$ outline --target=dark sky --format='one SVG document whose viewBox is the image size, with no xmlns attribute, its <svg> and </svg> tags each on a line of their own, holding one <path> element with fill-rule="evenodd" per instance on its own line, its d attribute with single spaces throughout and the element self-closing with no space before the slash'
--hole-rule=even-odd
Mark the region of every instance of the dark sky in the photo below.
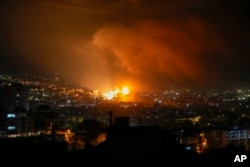
<svg viewBox="0 0 250 167">
<path fill-rule="evenodd" d="M 182 87 L 212 88 L 217 87 L 233 87 L 246 86 L 250 84 L 250 70 L 249 61 L 250 41 L 249 6 L 246 0 L 235 1 L 227 0 L 125 0 L 21 0 L 1 0 L 0 5 L 0 73 L 9 72 L 26 72 L 30 73 L 37 72 L 56 72 L 75 82 L 92 87 L 94 89 L 107 90 L 120 85 L 127 84 L 137 90 L 143 90 L 163 88 Z"/>
</svg>

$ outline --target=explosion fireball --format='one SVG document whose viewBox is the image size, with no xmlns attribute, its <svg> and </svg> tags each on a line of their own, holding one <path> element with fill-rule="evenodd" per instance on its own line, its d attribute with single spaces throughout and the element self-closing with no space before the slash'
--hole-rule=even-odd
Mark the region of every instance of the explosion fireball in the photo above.
<svg viewBox="0 0 250 167">
<path fill-rule="evenodd" d="M 113 90 L 108 91 L 110 92 L 103 93 L 103 97 L 108 100 L 110 100 L 116 98 L 121 98 L 119 99 L 124 100 L 130 93 L 130 91 L 128 87 L 127 86 L 123 86 L 120 90 L 120 88 L 116 88 Z"/>
</svg>

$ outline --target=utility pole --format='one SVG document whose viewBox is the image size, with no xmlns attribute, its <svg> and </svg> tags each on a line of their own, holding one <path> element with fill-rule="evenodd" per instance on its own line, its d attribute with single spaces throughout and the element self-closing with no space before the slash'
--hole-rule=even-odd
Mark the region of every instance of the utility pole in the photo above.
<svg viewBox="0 0 250 167">
<path fill-rule="evenodd" d="M 110 126 L 114 125 L 113 124 L 113 112 L 111 111 L 108 112 L 109 116 Z"/>
</svg>

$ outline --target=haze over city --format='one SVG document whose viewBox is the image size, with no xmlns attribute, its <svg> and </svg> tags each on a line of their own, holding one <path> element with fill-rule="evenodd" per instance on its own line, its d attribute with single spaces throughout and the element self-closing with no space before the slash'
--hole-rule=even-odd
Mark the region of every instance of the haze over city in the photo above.
<svg viewBox="0 0 250 167">
<path fill-rule="evenodd" d="M 80 84 L 87 85 L 92 88 L 106 91 L 126 85 L 135 90 L 151 90 L 176 87 L 217 88 L 248 86 L 250 81 L 248 76 L 250 72 L 249 61 L 249 7 L 246 0 L 238 1 L 192 0 L 188 1 L 182 0 L 178 1 L 164 0 L 151 1 L 143 0 L 115 0 L 109 1 L 93 0 L 39 0 L 35 1 L 27 0 L 20 1 L 10 0 L 0 2 L 0 63 L 0 73 L 59 73 L 65 78 Z"/>
<path fill-rule="evenodd" d="M 245 0 L 236 1 L 229 0 L 74 0 L 0 0 L 0 148 L 2 164 L 33 165 L 46 167 L 65 165 L 72 166 L 83 165 L 109 167 L 132 166 L 138 167 L 152 166 L 156 167 L 185 165 L 190 166 L 250 166 L 250 68 L 249 64 L 250 42 L 250 17 L 249 2 Z"/>
</svg>

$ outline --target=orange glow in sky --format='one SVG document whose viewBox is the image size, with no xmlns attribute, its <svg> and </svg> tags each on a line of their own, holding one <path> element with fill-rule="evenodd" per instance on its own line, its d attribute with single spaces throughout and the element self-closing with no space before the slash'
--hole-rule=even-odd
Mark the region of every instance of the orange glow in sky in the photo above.
<svg viewBox="0 0 250 167">
<path fill-rule="evenodd" d="M 250 26 L 249 18 L 248 1 L 243 0 L 238 3 L 227 1 L 204 0 L 200 1 L 180 1 L 160 0 L 156 2 L 144 0 L 115 0 L 107 1 L 97 0 L 93 1 L 87 0 L 44 0 L 32 1 L 26 0 L 18 3 L 14 1 L 2 0 L 0 10 L 0 37 L 0 72 L 23 74 L 28 73 L 37 75 L 46 74 L 56 74 L 62 79 L 103 92 L 113 90 L 106 93 L 106 98 L 111 99 L 118 94 L 122 96 L 123 85 L 127 85 L 130 91 L 129 98 L 138 92 L 148 92 L 157 90 L 177 88 L 192 89 L 205 88 L 215 88 L 236 87 L 250 84 L 249 51 Z M 112 89 L 115 83 L 122 83 L 117 91 Z M 125 81 L 133 82 L 132 85 L 122 82 Z"/>
</svg>

